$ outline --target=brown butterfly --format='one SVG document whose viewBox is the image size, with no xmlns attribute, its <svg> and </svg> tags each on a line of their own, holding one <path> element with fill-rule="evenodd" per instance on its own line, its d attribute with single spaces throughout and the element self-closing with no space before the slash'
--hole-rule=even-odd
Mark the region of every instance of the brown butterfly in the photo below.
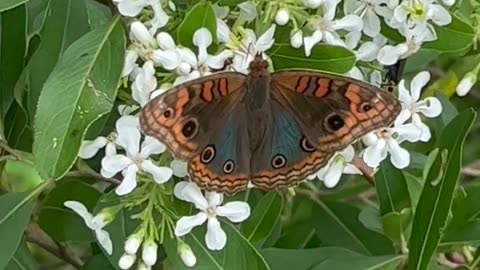
<svg viewBox="0 0 480 270">
<path fill-rule="evenodd" d="M 157 138 L 166 145 L 177 158 L 188 161 L 188 171 L 192 180 L 204 189 L 231 194 L 246 189 L 249 182 L 262 189 L 271 190 L 287 187 L 298 183 L 324 166 L 336 151 L 341 150 L 368 132 L 391 125 L 401 108 L 397 100 L 389 93 L 364 82 L 344 77 L 305 70 L 294 70 L 280 71 L 270 74 L 267 69 L 268 63 L 258 54 L 250 65 L 248 76 L 238 72 L 221 72 L 181 84 L 150 101 L 143 109 L 140 115 L 141 128 L 145 134 Z"/>
</svg>

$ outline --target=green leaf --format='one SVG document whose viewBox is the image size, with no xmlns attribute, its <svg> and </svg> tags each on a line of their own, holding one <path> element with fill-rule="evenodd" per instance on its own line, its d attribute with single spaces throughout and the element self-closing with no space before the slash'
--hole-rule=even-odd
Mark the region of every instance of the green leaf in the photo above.
<svg viewBox="0 0 480 270">
<path fill-rule="evenodd" d="M 438 155 L 427 176 L 414 218 L 414 224 L 410 244 L 409 262 L 408 269 L 426 269 L 434 252 L 441 238 L 441 231 L 445 229 L 447 218 L 452 204 L 453 196 L 458 180 L 461 167 L 463 145 L 467 134 L 477 114 L 471 109 L 461 113 L 453 120 L 448 124 L 439 140 L 438 145 L 442 154 Z"/>
<path fill-rule="evenodd" d="M 253 246 L 229 223 L 222 222 L 221 225 L 227 236 L 227 245 L 220 251 L 211 251 L 206 247 L 205 240 L 206 226 L 197 227 L 185 237 L 185 241 L 191 248 L 197 259 L 195 269 L 204 270 L 224 269 L 229 270 L 244 269 L 253 270 L 270 269 L 263 258 Z M 177 253 L 176 240 L 170 239 L 165 242 L 164 247 L 169 259 L 176 270 L 184 270 L 191 269 L 184 265 Z"/>
<path fill-rule="evenodd" d="M 4 183 L 9 186 L 9 191 L 16 192 L 22 192 L 26 191 L 31 190 L 43 182 L 38 173 L 33 166 L 24 162 L 12 160 L 8 160 L 5 164 L 4 171 Z"/>
<path fill-rule="evenodd" d="M 353 269 L 364 270 L 396 270 L 401 262 L 401 256 L 379 256 L 377 257 L 349 258 L 335 258 L 337 259 L 328 258 L 316 266 L 311 269 L 314 270 L 329 270 L 333 269 L 338 270 L 349 270 Z"/>
<path fill-rule="evenodd" d="M 0 269 L 4 269 L 15 253 L 20 243 L 25 228 L 30 219 L 34 204 L 31 193 L 24 192 L 26 193 L 10 193 L 0 196 L 0 239 L 2 239 L 2 246 L 0 254 Z"/>
<path fill-rule="evenodd" d="M 398 212 L 391 212 L 383 216 L 382 217 L 382 226 L 384 234 L 388 237 L 393 241 L 401 241 L 405 239 L 409 239 L 411 231 L 411 227 L 413 219 L 413 210 L 410 208 L 405 208 Z"/>
<path fill-rule="evenodd" d="M 91 0 L 87 0 L 86 4 L 87 10 L 88 15 L 91 28 L 93 29 L 97 27 L 102 26 L 107 23 L 108 23 L 112 16 L 111 12 L 109 8 L 103 4 L 97 1 Z"/>
<path fill-rule="evenodd" d="M 375 178 L 376 189 L 380 204 L 380 212 L 381 216 L 391 212 L 400 212 L 402 209 L 411 207 L 410 197 L 408 191 L 406 180 L 401 170 L 397 169 L 389 162 L 383 162 L 378 171 Z"/>
<path fill-rule="evenodd" d="M 355 56 L 352 52 L 345 48 L 331 45 L 320 44 L 313 47 L 311 56 L 307 58 L 305 55 L 304 50 L 292 48 L 290 45 L 280 46 L 274 46 L 270 51 L 272 52 L 270 56 L 273 62 L 275 70 L 295 68 L 304 68 L 341 74 L 345 73 L 352 69 L 356 60 Z"/>
<path fill-rule="evenodd" d="M 28 2 L 30 0 L 2 0 L 0 3 L 0 13 L 2 13 L 10 9 L 12 9 L 21 5 L 24 3 Z"/>
<path fill-rule="evenodd" d="M 218 1 L 219 5 L 224 6 L 234 6 L 239 4 L 245 1 L 243 0 L 220 0 Z"/>
<path fill-rule="evenodd" d="M 458 18 L 455 15 L 451 14 L 452 18 L 452 22 L 445 26 L 435 26 L 435 30 L 437 34 L 437 40 L 430 42 L 425 43 L 423 46 L 424 49 L 431 49 L 439 51 L 443 53 L 461 53 L 466 51 L 471 45 L 473 41 L 474 35 L 474 31 L 472 27 L 468 24 L 462 21 Z"/>
<path fill-rule="evenodd" d="M 178 27 L 177 32 L 177 41 L 182 45 L 191 49 L 196 48 L 193 43 L 193 36 L 195 32 L 200 28 L 204 27 L 208 29 L 212 35 L 213 39 L 213 44 L 207 49 L 211 52 L 214 52 L 217 42 L 216 31 L 217 27 L 216 22 L 216 17 L 212 6 L 210 2 L 205 2 L 201 1 L 201 2 L 192 7 L 186 15 L 184 19 Z"/>
<path fill-rule="evenodd" d="M 78 201 L 84 204 L 88 209 L 92 210 L 102 194 L 94 188 L 85 183 L 85 179 L 72 179 L 59 180 L 58 185 L 49 193 L 40 209 L 38 220 L 40 227 L 55 240 L 59 242 L 71 241 L 82 242 L 90 242 L 94 240 L 91 230 L 86 227 L 82 218 L 72 211 L 64 207 L 64 202 L 68 200 Z"/>
<path fill-rule="evenodd" d="M 415 209 L 418 204 L 418 202 L 420 198 L 423 187 L 423 183 L 420 178 L 416 176 L 407 172 L 404 172 L 404 174 L 408 189 L 411 200 L 412 208 Z"/>
<path fill-rule="evenodd" d="M 394 254 L 395 252 L 390 241 L 384 236 L 368 229 L 359 221 L 358 217 L 360 213 L 360 209 L 344 203 L 332 202 L 325 203 L 318 201 L 312 212 L 313 222 L 317 235 L 322 242 L 327 245 L 343 247 L 368 255 L 379 255 Z"/>
<path fill-rule="evenodd" d="M 480 245 L 480 219 L 476 219 L 471 221 L 464 223 L 462 227 L 454 230 L 450 230 L 446 232 L 444 237 L 443 237 L 440 246 L 459 245 Z"/>
<path fill-rule="evenodd" d="M 279 270 L 288 269 L 302 270 L 319 269 L 331 270 L 332 269 L 339 270 L 343 269 L 347 270 L 356 269 L 354 270 L 371 269 L 396 269 L 394 268 L 385 268 L 383 267 L 398 265 L 401 256 L 390 256 L 368 257 L 350 250 L 336 247 L 321 247 L 323 248 L 306 249 L 298 250 L 273 248 L 265 249 L 261 252 L 271 269 Z"/>
<path fill-rule="evenodd" d="M 4 270 L 35 270 L 39 268 L 36 264 L 35 260 L 30 252 L 26 243 L 23 239 L 18 246 L 16 251 L 12 258 L 10 260 Z"/>
<path fill-rule="evenodd" d="M 252 212 L 250 216 L 246 221 L 242 223 L 240 231 L 245 238 L 252 244 L 261 244 L 270 234 L 277 223 L 281 213 L 282 212 L 283 200 L 282 196 L 275 192 L 268 192 L 260 201 L 257 205 Z"/>
<path fill-rule="evenodd" d="M 28 83 L 27 110 L 31 121 L 33 120 L 37 109 L 38 101 L 40 95 L 44 84 L 60 57 L 69 45 L 89 31 L 88 18 L 85 5 L 85 0 L 67 0 L 61 1 L 53 0 L 49 0 L 47 4 L 47 10 L 42 10 L 42 14 L 48 14 L 45 18 L 41 30 L 39 34 L 40 42 L 37 49 L 31 58 L 24 72 L 28 73 Z M 23 93 L 16 93 L 18 103 L 23 104 L 20 100 L 24 95 Z M 39 3 L 38 0 L 33 2 Z"/>
<path fill-rule="evenodd" d="M 294 248 L 299 249 L 304 248 L 307 244 L 315 235 L 315 230 L 311 221 L 311 215 L 313 206 L 313 202 L 303 197 L 298 197 L 293 201 L 293 205 L 291 209 L 290 214 L 286 220 L 282 224 L 281 235 L 275 245 L 276 247 L 287 248 Z"/>
<path fill-rule="evenodd" d="M 58 179 L 68 171 L 75 161 L 84 135 L 88 127 L 96 120 L 111 110 L 115 98 L 124 60 L 125 42 L 121 21 L 117 17 L 112 23 L 101 28 L 97 28 L 74 43 L 65 53 L 59 63 L 51 74 L 46 82 L 38 103 L 38 109 L 35 120 L 35 136 L 33 152 L 37 169 L 44 179 Z"/>
<path fill-rule="evenodd" d="M 2 123 L 14 99 L 14 88 L 16 83 L 22 72 L 24 65 L 24 59 L 26 47 L 26 9 L 25 5 L 21 5 L 13 9 L 4 12 L 0 14 L 0 66 L 5 67 L 5 68 L 0 69 L 0 121 Z"/>
</svg>

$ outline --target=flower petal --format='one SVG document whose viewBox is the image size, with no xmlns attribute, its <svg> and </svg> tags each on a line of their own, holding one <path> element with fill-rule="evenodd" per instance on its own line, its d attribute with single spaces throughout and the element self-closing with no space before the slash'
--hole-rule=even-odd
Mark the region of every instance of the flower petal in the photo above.
<svg viewBox="0 0 480 270">
<path fill-rule="evenodd" d="M 249 22 L 253 21 L 256 17 L 257 16 L 257 12 L 255 3 L 252 1 L 245 1 L 238 5 L 238 6 L 240 9 L 240 18 L 241 18 L 246 21 Z"/>
<path fill-rule="evenodd" d="M 400 147 L 397 141 L 393 139 L 389 139 L 391 140 L 388 140 L 388 146 L 390 154 L 390 159 L 392 163 L 396 168 L 401 169 L 405 168 L 409 165 L 410 161 L 410 155 L 408 151 Z"/>
<path fill-rule="evenodd" d="M 230 29 L 226 23 L 222 20 L 217 18 L 217 37 L 219 42 L 227 43 L 231 43 L 230 34 L 231 33 Z"/>
<path fill-rule="evenodd" d="M 136 21 L 131 24 L 130 28 L 130 32 L 133 36 L 137 40 L 147 47 L 152 47 L 153 44 L 156 44 L 155 40 L 143 23 L 139 22 L 140 21 Z"/>
<path fill-rule="evenodd" d="M 101 230 L 95 230 L 95 234 L 98 242 L 101 247 L 103 248 L 108 255 L 112 255 L 113 251 L 113 245 L 109 234 L 107 231 L 103 230 L 99 229 Z"/>
<path fill-rule="evenodd" d="M 180 57 L 176 49 L 169 49 L 167 50 L 155 50 L 152 54 L 152 59 L 155 63 L 159 64 L 164 68 L 167 70 L 173 70 L 177 68 L 180 63 Z"/>
<path fill-rule="evenodd" d="M 175 235 L 178 236 L 183 236 L 187 234 L 195 227 L 203 224 L 207 219 L 207 214 L 203 212 L 200 212 L 195 215 L 191 216 L 186 216 L 182 217 L 177 221 L 175 229 Z"/>
<path fill-rule="evenodd" d="M 440 26 L 451 24 L 452 18 L 450 14 L 445 8 L 440 5 L 436 4 L 431 4 L 429 8 L 433 11 L 432 14 L 433 14 L 432 21 L 436 24 Z"/>
<path fill-rule="evenodd" d="M 426 117 L 433 118 L 439 116 L 442 111 L 442 105 L 438 99 L 439 98 L 433 97 L 429 97 L 427 98 L 422 101 L 426 103 L 426 105 L 419 108 L 419 111 L 425 115 Z"/>
<path fill-rule="evenodd" d="M 166 146 L 159 141 L 155 138 L 150 136 L 146 136 L 141 146 L 141 150 L 140 153 L 141 157 L 145 159 L 149 157 L 150 155 L 154 154 L 158 154 L 162 153 L 166 150 Z"/>
<path fill-rule="evenodd" d="M 101 163 L 103 168 L 107 171 L 113 173 L 117 173 L 123 170 L 129 166 L 133 164 L 133 161 L 129 158 L 123 155 L 118 154 L 116 155 L 106 156 L 103 158 Z"/>
<path fill-rule="evenodd" d="M 166 32 L 159 32 L 161 33 L 157 34 L 156 38 L 158 46 L 163 50 L 175 49 L 176 47 L 175 43 L 171 35 Z"/>
<path fill-rule="evenodd" d="M 387 45 L 386 45 L 382 48 L 380 50 L 377 56 L 377 59 L 381 64 L 386 65 L 392 65 L 396 63 L 400 58 L 402 56 L 406 53 L 407 53 L 409 48 L 407 44 L 405 43 L 401 43 L 395 46 Z"/>
<path fill-rule="evenodd" d="M 88 210 L 81 202 L 75 201 L 64 201 L 64 206 L 71 209 L 72 210 L 83 219 L 88 228 L 92 229 L 93 227 L 93 216 Z"/>
<path fill-rule="evenodd" d="M 206 210 L 209 206 L 207 201 L 203 195 L 200 189 L 196 184 L 191 182 L 184 181 L 182 182 L 177 183 L 174 189 L 174 193 L 176 197 L 182 200 L 193 203 L 197 209 L 204 210 Z"/>
<path fill-rule="evenodd" d="M 274 37 L 276 26 L 275 24 L 272 24 L 258 39 L 255 45 L 257 52 L 264 52 L 271 48 L 274 42 Z"/>
<path fill-rule="evenodd" d="M 154 181 L 159 184 L 162 184 L 168 181 L 171 177 L 173 173 L 171 169 L 168 167 L 160 167 L 153 164 L 151 160 L 144 160 L 142 163 L 142 169 L 146 172 L 150 173 L 153 177 Z"/>
<path fill-rule="evenodd" d="M 132 164 L 127 169 L 123 171 L 124 177 L 122 181 L 118 187 L 116 189 L 116 194 L 120 196 L 122 196 L 128 194 L 134 190 L 137 185 L 137 181 L 136 180 L 138 168 L 137 166 Z"/>
<path fill-rule="evenodd" d="M 93 157 L 98 152 L 100 148 L 105 147 L 108 141 L 105 137 L 101 136 L 100 136 L 95 139 L 96 140 L 90 141 L 91 140 L 86 140 L 82 142 L 80 150 L 79 157 L 83 159 L 88 159 Z"/>
<path fill-rule="evenodd" d="M 363 18 L 363 23 L 364 23 L 363 27 L 363 31 L 367 36 L 374 37 L 378 36 L 380 32 L 380 20 L 378 17 L 375 13 L 375 12 L 370 9 L 366 9 L 368 10 L 366 14 Z"/>
<path fill-rule="evenodd" d="M 333 26 L 334 29 L 337 30 L 341 29 L 349 31 L 361 31 L 363 27 L 363 20 L 357 15 L 349 14 L 336 21 L 334 21 Z"/>
<path fill-rule="evenodd" d="M 427 71 L 423 71 L 419 73 L 418 73 L 413 79 L 411 83 L 411 91 L 412 101 L 415 102 L 419 100 L 421 92 L 421 89 L 427 84 L 430 79 L 430 73 Z"/>
<path fill-rule="evenodd" d="M 385 140 L 381 139 L 379 139 L 376 144 L 373 145 L 366 148 L 363 155 L 363 158 L 366 164 L 370 167 L 378 167 L 378 166 L 383 159 L 385 159 L 386 155 L 387 146 Z"/>
<path fill-rule="evenodd" d="M 183 161 L 177 160 L 173 160 L 170 165 L 170 167 L 172 170 L 174 175 L 181 178 L 185 177 L 188 175 L 187 168 L 188 163 Z"/>
<path fill-rule="evenodd" d="M 215 218 L 210 218 L 208 219 L 207 228 L 207 232 L 205 236 L 205 239 L 207 247 L 211 250 L 220 250 L 224 248 L 226 244 L 227 238 L 226 240 L 226 235 L 225 233 L 221 227 L 219 221 Z"/>
<path fill-rule="evenodd" d="M 335 187 L 338 183 L 340 179 L 344 169 L 344 164 L 342 160 L 337 160 L 339 161 L 334 161 L 327 171 L 324 178 L 324 184 L 327 188 L 331 188 Z"/>
<path fill-rule="evenodd" d="M 237 201 L 233 201 L 235 202 L 229 202 L 222 206 L 217 207 L 215 211 L 217 215 L 225 217 L 231 221 L 234 222 L 241 222 L 247 219 L 250 215 L 250 207 L 248 203 Z"/>
<path fill-rule="evenodd" d="M 322 32 L 317 30 L 318 31 L 314 31 L 312 35 L 307 37 L 304 37 L 304 44 L 305 54 L 307 57 L 310 56 L 313 46 L 315 45 L 322 40 L 323 36 Z"/>
<path fill-rule="evenodd" d="M 209 206 L 212 207 L 212 206 L 214 207 L 220 205 L 223 201 L 223 194 L 215 192 L 208 192 L 208 190 L 205 194 L 205 197 L 207 201 Z"/>
</svg>

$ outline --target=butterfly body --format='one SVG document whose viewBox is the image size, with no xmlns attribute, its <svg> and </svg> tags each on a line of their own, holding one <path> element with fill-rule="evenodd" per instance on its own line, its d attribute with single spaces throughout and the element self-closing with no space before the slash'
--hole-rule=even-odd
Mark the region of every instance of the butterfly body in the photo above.
<svg viewBox="0 0 480 270">
<path fill-rule="evenodd" d="M 258 55 L 250 66 L 250 73 L 246 75 L 236 72 L 221 72 L 182 84 L 150 101 L 141 112 L 140 121 L 143 132 L 162 141 L 176 157 L 188 161 L 188 171 L 191 179 L 205 189 L 231 194 L 247 188 L 249 182 L 260 188 L 270 190 L 297 184 L 326 164 L 336 151 L 341 150 L 368 132 L 391 125 L 400 110 L 399 103 L 391 94 L 357 80 L 310 71 L 281 71 L 269 74 L 267 62 Z"/>
</svg>

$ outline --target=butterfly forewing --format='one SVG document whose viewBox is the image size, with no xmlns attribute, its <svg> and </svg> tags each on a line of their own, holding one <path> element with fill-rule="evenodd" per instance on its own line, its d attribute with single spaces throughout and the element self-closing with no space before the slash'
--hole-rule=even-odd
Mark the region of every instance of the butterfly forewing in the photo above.
<svg viewBox="0 0 480 270">
<path fill-rule="evenodd" d="M 367 133 L 380 128 L 390 126 L 400 111 L 401 107 L 398 102 L 391 94 L 369 84 L 356 80 L 333 75 L 311 72 L 289 71 L 273 73 L 271 82 L 272 88 L 272 96 L 294 115 L 298 124 L 311 143 L 320 150 L 327 152 L 333 152 L 342 150 L 354 141 Z"/>
<path fill-rule="evenodd" d="M 141 128 L 145 134 L 156 138 L 165 144 L 178 159 L 189 160 L 206 146 L 209 137 L 218 130 L 217 126 L 222 124 L 223 116 L 230 114 L 231 110 L 239 103 L 245 93 L 245 84 L 246 76 L 240 73 L 232 72 L 227 72 L 203 77 L 199 79 L 184 83 L 151 100 L 142 110 L 140 116 L 140 122 Z"/>
</svg>

